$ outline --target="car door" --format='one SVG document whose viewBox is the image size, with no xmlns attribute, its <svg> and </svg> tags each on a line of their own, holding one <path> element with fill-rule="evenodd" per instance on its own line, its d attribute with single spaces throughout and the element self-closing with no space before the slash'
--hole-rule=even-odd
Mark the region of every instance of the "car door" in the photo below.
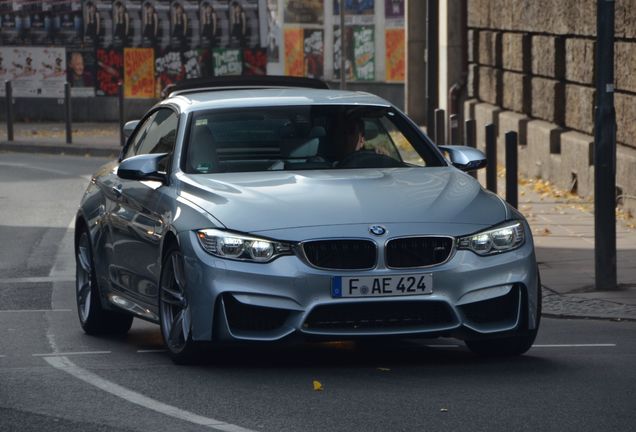
<svg viewBox="0 0 636 432">
<path fill-rule="evenodd" d="M 168 213 L 161 207 L 165 202 L 162 197 L 169 185 L 156 181 L 143 181 L 129 180 L 118 178 L 111 189 L 115 195 L 110 221 L 112 241 L 112 257 L 109 270 L 111 286 L 123 294 L 128 303 L 124 306 L 154 310 L 160 273 L 160 243 L 167 225 L 163 215 Z M 164 162 L 164 168 L 167 173 L 175 146 L 178 124 L 178 114 L 170 108 L 159 108 L 148 117 L 133 138 L 124 158 L 137 155 L 153 153 L 169 153 Z M 142 313 L 143 309 L 136 312 Z"/>
</svg>

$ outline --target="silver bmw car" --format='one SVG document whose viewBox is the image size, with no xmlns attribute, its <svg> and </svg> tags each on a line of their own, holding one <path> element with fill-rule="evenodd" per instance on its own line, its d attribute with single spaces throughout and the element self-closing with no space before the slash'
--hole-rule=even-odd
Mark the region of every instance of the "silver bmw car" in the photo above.
<svg viewBox="0 0 636 432">
<path fill-rule="evenodd" d="M 455 337 L 464 340 L 470 350 L 483 355 L 519 355 L 531 348 L 539 326 L 541 302 L 540 285 L 531 232 L 523 216 L 465 172 L 485 166 L 485 156 L 477 149 L 459 146 L 436 147 L 409 118 L 385 100 L 367 93 L 331 90 L 321 81 L 298 78 L 270 77 L 187 81 L 177 86 L 142 119 L 124 126 L 129 136 L 118 160 L 104 166 L 94 175 L 82 199 L 76 220 L 77 301 L 80 324 L 88 334 L 127 333 L 134 317 L 158 323 L 170 355 L 177 364 L 196 360 L 202 346 L 272 341 Z"/>
</svg>

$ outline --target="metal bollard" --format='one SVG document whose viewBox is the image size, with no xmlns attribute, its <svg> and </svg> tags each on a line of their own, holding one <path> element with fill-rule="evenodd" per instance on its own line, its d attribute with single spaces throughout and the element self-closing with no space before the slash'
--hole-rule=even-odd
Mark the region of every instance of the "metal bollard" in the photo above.
<svg viewBox="0 0 636 432">
<path fill-rule="evenodd" d="M 497 194 L 497 159 L 496 134 L 495 125 L 491 123 L 485 126 L 486 152 L 487 161 L 486 172 L 486 185 L 487 189 Z"/>
<path fill-rule="evenodd" d="M 445 123 L 445 110 L 441 109 L 435 109 L 435 142 L 438 146 L 441 145 L 446 145 L 445 132 L 446 128 Z"/>
<path fill-rule="evenodd" d="M 476 122 L 473 118 L 465 121 L 464 129 L 465 145 L 471 147 L 476 148 Z"/>
<path fill-rule="evenodd" d="M 449 141 L 448 139 L 450 145 L 460 145 L 459 138 L 460 138 L 459 133 L 459 122 L 457 114 L 451 114 L 449 117 L 449 123 L 448 127 L 449 131 Z"/>
<path fill-rule="evenodd" d="M 506 201 L 515 208 L 518 208 L 518 150 L 517 143 L 518 137 L 517 132 L 510 131 L 505 134 L 506 164 Z"/>
<path fill-rule="evenodd" d="M 120 134 L 120 147 L 124 147 L 125 143 L 124 128 L 125 117 L 124 106 L 124 87 L 123 82 L 120 81 L 118 84 L 118 94 L 119 112 Z"/>
<path fill-rule="evenodd" d="M 14 120 L 13 109 L 13 102 L 12 85 L 11 81 L 5 81 L 5 90 L 6 110 L 7 132 L 7 141 L 14 141 L 14 131 L 13 124 Z"/>
<path fill-rule="evenodd" d="M 71 145 L 72 141 L 72 118 L 71 95 L 71 86 L 67 81 L 64 86 L 64 98 L 65 112 L 66 134 L 66 143 Z"/>
</svg>

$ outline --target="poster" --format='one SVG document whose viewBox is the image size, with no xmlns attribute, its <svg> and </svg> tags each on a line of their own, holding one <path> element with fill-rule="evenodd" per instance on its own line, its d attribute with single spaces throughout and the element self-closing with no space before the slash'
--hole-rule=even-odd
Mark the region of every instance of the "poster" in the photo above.
<svg viewBox="0 0 636 432">
<path fill-rule="evenodd" d="M 112 2 L 112 47 L 121 48 L 125 46 L 129 46 L 132 44 L 133 28 L 133 21 L 137 21 L 131 16 L 131 12 L 128 7 L 128 3 L 133 3 L 125 0 L 116 0 Z"/>
<path fill-rule="evenodd" d="M 146 8 L 142 0 L 126 0 L 124 3 L 128 18 L 127 25 L 128 32 L 125 39 L 123 46 L 130 47 L 141 47 L 143 38 L 143 12 Z"/>
<path fill-rule="evenodd" d="M 374 4 L 374 0 L 344 0 L 345 8 L 345 15 L 373 15 L 375 6 Z M 340 0 L 333 0 L 333 7 L 334 15 L 340 15 Z M 389 1 L 391 0 L 384 0 Z"/>
<path fill-rule="evenodd" d="M 230 34 L 229 47 L 251 48 L 255 48 L 260 45 L 258 5 L 257 0 L 231 0 L 229 7 L 229 24 Z"/>
<path fill-rule="evenodd" d="M 185 78 L 185 69 L 181 52 L 169 49 L 161 50 L 156 53 L 155 68 L 155 93 L 156 97 L 160 96 L 162 90 L 169 85 L 177 82 Z"/>
<path fill-rule="evenodd" d="M 266 49 L 262 48 L 255 48 L 253 49 L 244 49 L 243 54 L 243 75 L 267 75 L 267 53 Z"/>
<path fill-rule="evenodd" d="M 182 56 L 185 79 L 208 77 L 212 75 L 212 63 L 210 49 L 194 49 L 183 52 Z"/>
<path fill-rule="evenodd" d="M 210 48 L 226 48 L 229 46 L 230 36 L 230 31 L 229 14 L 230 6 L 228 0 L 212 0 L 211 3 L 216 15 L 217 25 L 216 33 L 214 41 L 209 41 Z M 206 47 L 206 41 L 202 39 L 203 46 Z"/>
<path fill-rule="evenodd" d="M 154 50 L 151 48 L 124 48 L 124 96 L 127 98 L 153 98 L 155 95 L 154 58 Z"/>
<path fill-rule="evenodd" d="M 100 96 L 116 96 L 118 93 L 118 83 L 123 79 L 123 54 L 121 50 L 102 48 L 98 48 L 96 54 L 97 58 L 96 87 L 96 94 Z"/>
<path fill-rule="evenodd" d="M 84 3 L 83 14 L 83 39 L 85 44 L 105 48 L 110 48 L 113 41 L 113 2 L 106 0 L 89 0 Z"/>
<path fill-rule="evenodd" d="M 200 26 L 200 40 L 201 46 L 207 48 L 219 46 L 222 33 L 221 25 L 224 20 L 227 21 L 227 6 L 223 11 L 217 8 L 214 1 L 209 0 L 203 0 L 200 5 L 199 16 Z M 225 14 L 226 18 L 225 20 L 222 19 L 221 14 Z"/>
<path fill-rule="evenodd" d="M 345 26 L 346 45 L 345 50 L 345 76 L 347 80 L 352 80 L 354 76 L 352 58 L 353 60 L 353 28 L 350 26 Z M 340 28 L 339 26 L 334 26 L 334 57 L 333 61 L 334 69 L 334 79 L 340 79 L 341 56 L 342 48 L 342 44 Z"/>
<path fill-rule="evenodd" d="M 4 82 L 12 79 L 13 75 L 10 69 L 12 64 L 12 60 L 13 56 L 12 53 L 13 47 L 0 47 L 0 83 L 4 83 Z M 5 96 L 5 86 L 0 84 L 0 96 Z"/>
<path fill-rule="evenodd" d="M 315 24 L 322 25 L 324 21 L 324 9 L 323 0 L 284 0 L 284 22 L 287 24 Z"/>
<path fill-rule="evenodd" d="M 404 0 L 385 0 L 385 17 L 388 21 L 388 19 L 404 19 L 405 7 Z"/>
<path fill-rule="evenodd" d="M 405 78 L 405 36 L 403 27 L 385 30 L 386 74 L 385 78 L 387 82 L 404 82 Z"/>
<path fill-rule="evenodd" d="M 83 29 L 82 22 L 82 4 L 81 0 L 50 0 L 50 9 L 47 29 L 49 42 L 57 45 L 78 46 L 82 43 L 81 38 Z"/>
<path fill-rule="evenodd" d="M 14 8 L 14 4 L 13 0 L 0 0 L 0 41 L 3 46 L 15 44 L 17 43 L 17 35 L 16 20 L 17 14 Z"/>
<path fill-rule="evenodd" d="M 267 27 L 268 29 L 266 43 L 268 60 L 269 62 L 278 63 L 280 60 L 280 45 L 282 38 L 282 24 L 279 17 L 278 0 L 267 0 Z"/>
<path fill-rule="evenodd" d="M 304 76 L 311 78 L 317 78 L 322 79 L 324 74 L 324 55 L 323 30 L 306 29 L 304 31 Z"/>
<path fill-rule="evenodd" d="M 374 26 L 356 26 L 353 33 L 354 61 L 355 76 L 356 80 L 375 80 L 375 53 L 374 30 Z"/>
<path fill-rule="evenodd" d="M 65 48 L 32 47 L 28 46 L 4 47 L 1 52 L 3 68 L 2 75 L 12 80 L 14 97 L 42 97 L 61 98 L 64 94 L 64 84 L 66 80 L 66 63 Z"/>
<path fill-rule="evenodd" d="M 286 28 L 284 36 L 285 70 L 285 75 L 290 76 L 304 76 L 305 67 L 304 62 L 304 30 L 301 28 Z"/>
<path fill-rule="evenodd" d="M 199 47 L 200 34 L 199 21 L 199 5 L 198 1 L 192 0 L 174 0 L 170 2 L 170 44 L 171 48 L 181 50 L 195 49 Z"/>
<path fill-rule="evenodd" d="M 170 4 L 168 0 L 144 0 L 140 11 L 141 17 L 141 47 L 154 47 L 164 49 L 170 44 Z"/>
<path fill-rule="evenodd" d="M 95 97 L 96 71 L 97 62 L 94 49 L 90 48 L 78 48 L 76 49 L 67 49 L 67 81 L 71 87 L 71 95 L 74 97 Z"/>
<path fill-rule="evenodd" d="M 47 30 L 45 27 L 45 16 L 48 23 L 50 10 L 50 2 L 46 2 L 30 0 L 24 0 L 18 3 L 21 5 L 24 28 L 29 30 L 25 34 L 24 43 L 35 45 L 43 45 L 49 43 Z"/>
<path fill-rule="evenodd" d="M 220 48 L 213 50 L 213 72 L 214 76 L 243 75 L 243 61 L 241 49 L 231 48 L 228 49 Z"/>
</svg>

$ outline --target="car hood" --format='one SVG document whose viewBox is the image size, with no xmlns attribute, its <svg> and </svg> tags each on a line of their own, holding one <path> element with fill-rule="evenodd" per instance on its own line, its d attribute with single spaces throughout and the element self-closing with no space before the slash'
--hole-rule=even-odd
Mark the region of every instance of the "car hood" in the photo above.
<svg viewBox="0 0 636 432">
<path fill-rule="evenodd" d="M 205 210 L 229 229 L 244 232 L 255 232 L 304 227 L 362 224 L 401 224 L 405 223 L 458 224 L 487 227 L 507 219 L 507 207 L 497 196 L 482 189 L 477 181 L 452 167 L 433 167 L 428 168 L 415 168 L 297 171 L 179 175 L 180 195 Z"/>
</svg>

